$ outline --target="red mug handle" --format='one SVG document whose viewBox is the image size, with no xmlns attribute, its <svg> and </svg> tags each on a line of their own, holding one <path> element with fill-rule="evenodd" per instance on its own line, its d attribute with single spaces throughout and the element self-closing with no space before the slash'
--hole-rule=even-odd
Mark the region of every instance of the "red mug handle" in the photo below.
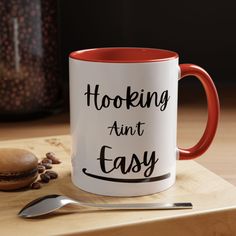
<svg viewBox="0 0 236 236">
<path fill-rule="evenodd" d="M 182 160 L 187 160 L 199 157 L 201 155 L 207 150 L 211 143 L 215 135 L 218 123 L 220 106 L 219 104 L 219 100 L 216 88 L 211 78 L 207 72 L 199 66 L 191 64 L 181 64 L 180 67 L 181 74 L 180 79 L 181 79 L 187 76 L 194 76 L 198 78 L 204 87 L 207 99 L 208 109 L 208 118 L 206 127 L 204 132 L 201 138 L 196 145 L 190 148 L 185 149 L 179 148 L 179 159 Z"/>
</svg>

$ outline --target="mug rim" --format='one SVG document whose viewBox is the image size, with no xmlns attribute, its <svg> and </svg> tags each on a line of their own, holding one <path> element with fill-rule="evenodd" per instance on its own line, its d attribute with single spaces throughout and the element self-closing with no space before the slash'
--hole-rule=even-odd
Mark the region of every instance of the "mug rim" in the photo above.
<svg viewBox="0 0 236 236">
<path fill-rule="evenodd" d="M 173 51 L 162 49 L 153 48 L 131 47 L 106 47 L 104 48 L 96 48 L 86 49 L 74 51 L 69 54 L 69 58 L 77 60 L 94 62 L 113 63 L 135 63 L 156 62 L 167 61 L 175 59 L 179 57 L 177 53 Z"/>
</svg>

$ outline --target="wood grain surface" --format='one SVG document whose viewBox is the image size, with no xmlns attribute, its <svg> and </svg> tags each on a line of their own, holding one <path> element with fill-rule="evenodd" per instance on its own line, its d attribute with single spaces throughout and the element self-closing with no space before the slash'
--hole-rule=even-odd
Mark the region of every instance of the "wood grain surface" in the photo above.
<svg viewBox="0 0 236 236">
<path fill-rule="evenodd" d="M 11 192 L 0 192 L 0 221 L 1 235 L 104 235 L 168 235 L 190 235 L 195 235 L 199 236 L 212 235 L 235 235 L 236 229 L 235 219 L 236 215 L 236 188 L 215 174 L 193 161 L 178 161 L 177 166 L 177 180 L 175 185 L 166 191 L 152 195 L 140 197 L 124 198 L 99 196 L 85 192 L 73 186 L 70 179 L 70 173 L 71 169 L 70 160 L 70 136 L 61 136 L 38 138 L 21 140 L 1 141 L 0 148 L 5 147 L 24 148 L 36 154 L 39 158 L 43 158 L 46 152 L 53 151 L 62 160 L 62 164 L 53 166 L 59 174 L 59 178 L 45 185 L 39 190 L 31 190 L 27 189 L 23 191 Z M 67 207 L 56 212 L 47 217 L 43 217 L 35 219 L 22 219 L 17 216 L 18 211 L 27 203 L 36 198 L 44 195 L 53 193 L 67 195 L 76 199 L 85 201 L 101 203 L 108 202 L 113 203 L 144 202 L 191 201 L 195 207 L 191 210 L 145 211 L 111 211 L 97 210 L 85 208 L 77 208 L 73 206 Z"/>
</svg>

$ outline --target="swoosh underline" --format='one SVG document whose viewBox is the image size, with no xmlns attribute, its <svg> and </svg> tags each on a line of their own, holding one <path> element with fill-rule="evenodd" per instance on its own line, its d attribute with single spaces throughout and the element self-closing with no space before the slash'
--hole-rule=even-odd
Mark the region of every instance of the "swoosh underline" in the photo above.
<svg viewBox="0 0 236 236">
<path fill-rule="evenodd" d="M 162 175 L 149 178 L 143 178 L 133 179 L 115 178 L 108 177 L 96 175 L 88 172 L 86 168 L 83 168 L 82 170 L 84 174 L 90 177 L 91 177 L 107 181 L 115 182 L 128 183 L 141 183 L 150 182 L 154 182 L 166 179 L 170 177 L 172 175 L 169 173 Z"/>
</svg>

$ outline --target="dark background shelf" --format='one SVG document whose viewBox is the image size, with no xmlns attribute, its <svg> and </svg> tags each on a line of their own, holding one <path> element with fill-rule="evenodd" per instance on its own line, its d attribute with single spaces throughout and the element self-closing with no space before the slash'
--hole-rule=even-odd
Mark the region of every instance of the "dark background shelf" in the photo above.
<svg viewBox="0 0 236 236">
<path fill-rule="evenodd" d="M 97 1 L 89 0 L 84 1 L 78 0 L 61 0 L 60 3 L 61 14 L 60 21 L 61 28 L 64 75 L 67 78 L 67 57 L 70 51 L 87 48 L 117 46 L 150 47 L 168 49 L 178 52 L 180 56 L 180 62 L 193 62 L 207 69 L 209 73 L 213 76 L 217 84 L 227 84 L 236 83 L 234 72 L 236 48 L 236 34 L 234 29 L 236 24 L 236 6 L 235 1 L 231 0 L 225 2 L 212 0 L 184 1 L 136 0 L 101 0 Z"/>
<path fill-rule="evenodd" d="M 178 52 L 180 56 L 180 63 L 193 63 L 205 68 L 212 77 L 219 92 L 220 98 L 224 100 L 230 101 L 233 94 L 229 93 L 225 93 L 225 90 L 236 88 L 236 78 L 234 70 L 235 66 L 236 42 L 236 34 L 234 29 L 236 24 L 236 6 L 235 1 L 231 0 L 226 2 L 209 0 L 185 1 L 135 0 L 101 0 L 97 1 L 89 0 L 84 1 L 80 0 L 60 0 L 60 15 L 61 43 L 61 58 L 63 79 L 68 82 L 68 55 L 71 51 L 88 48 L 101 47 L 126 46 L 135 47 L 150 47 L 168 49 Z M 179 86 L 180 102 L 184 100 L 189 102 L 194 101 L 194 97 L 199 97 L 198 101 L 204 100 L 204 93 L 199 82 L 193 78 L 182 81 Z"/>
</svg>

